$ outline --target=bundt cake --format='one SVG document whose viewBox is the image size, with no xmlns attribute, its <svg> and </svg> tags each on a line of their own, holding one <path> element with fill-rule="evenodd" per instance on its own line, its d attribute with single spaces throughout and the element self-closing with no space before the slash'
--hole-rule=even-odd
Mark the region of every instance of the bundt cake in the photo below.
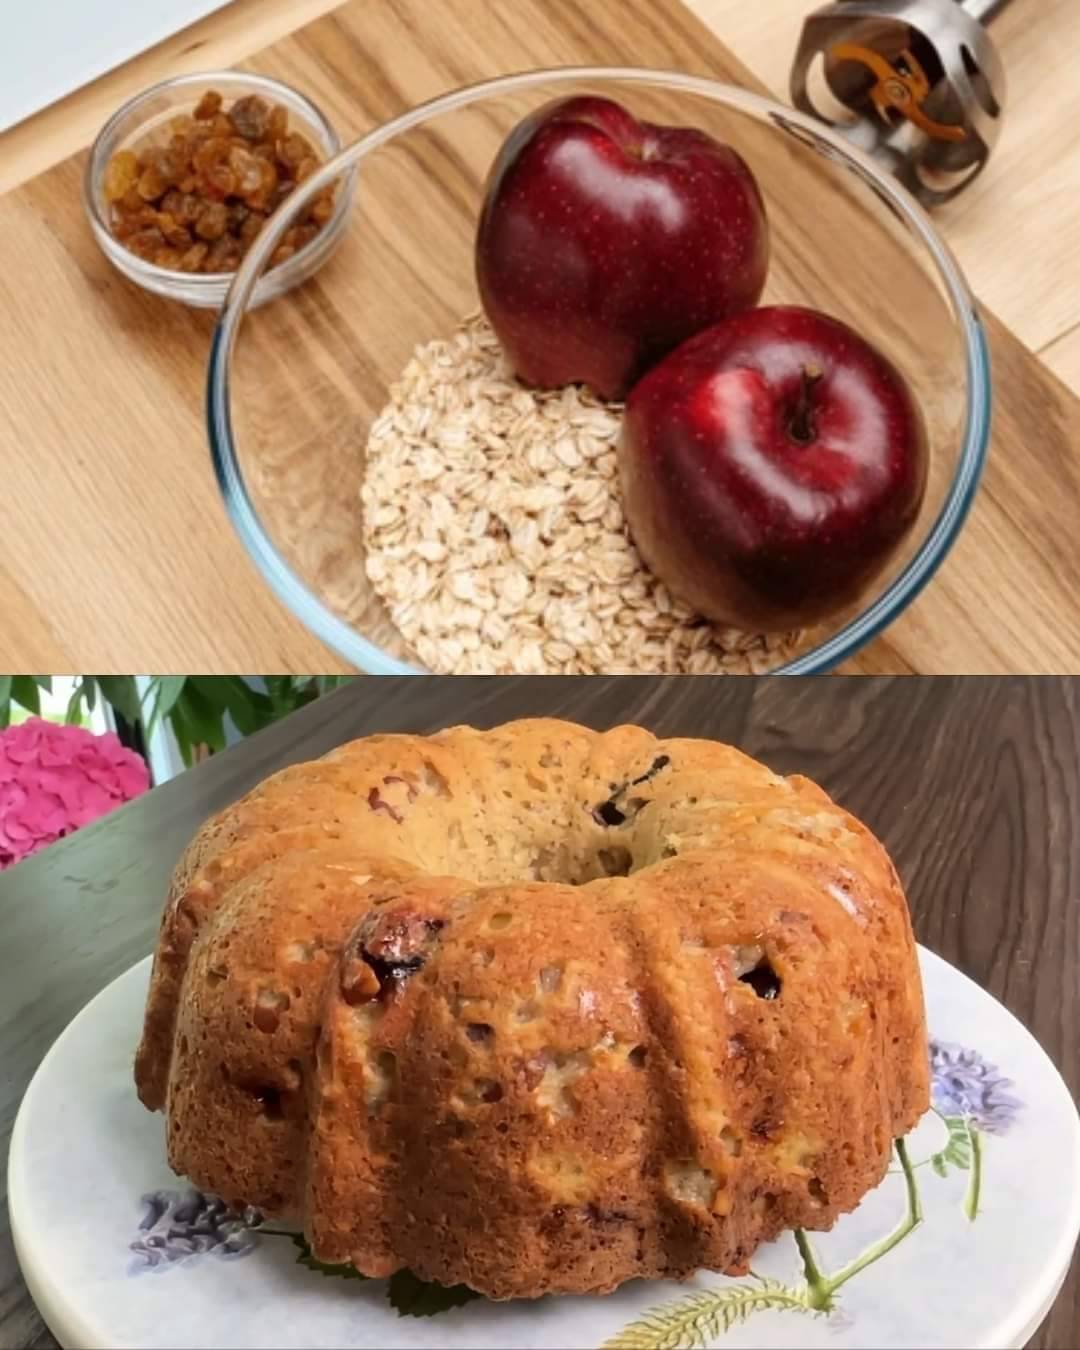
<svg viewBox="0 0 1080 1350">
<path fill-rule="evenodd" d="M 433 736 L 374 735 L 278 773 L 201 828 L 177 868 L 162 923 L 135 1073 L 146 1107 L 165 1110 L 172 1168 L 231 1203 L 302 1225 L 317 1257 L 381 1277 L 401 1269 L 498 1298 L 608 1290 L 633 1277 L 685 1277 L 701 1268 L 740 1273 L 757 1245 L 789 1227 L 828 1228 L 884 1176 L 893 1138 L 909 1131 L 928 1106 L 927 1046 L 920 980 L 905 898 L 889 858 L 870 832 L 804 777 L 781 777 L 731 747 L 703 740 L 661 740 L 631 725 L 600 733 L 555 720 L 524 720 L 484 732 L 461 726 Z"/>
</svg>

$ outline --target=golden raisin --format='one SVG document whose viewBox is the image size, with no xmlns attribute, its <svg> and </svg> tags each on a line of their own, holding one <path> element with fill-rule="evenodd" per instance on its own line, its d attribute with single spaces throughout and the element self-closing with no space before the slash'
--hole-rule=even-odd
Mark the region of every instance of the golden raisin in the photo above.
<svg viewBox="0 0 1080 1350">
<path fill-rule="evenodd" d="M 235 180 L 235 192 L 243 197 L 259 190 L 263 184 L 262 162 L 247 150 L 234 147 L 230 149 L 228 162 Z"/>
<path fill-rule="evenodd" d="M 314 151 L 309 141 L 301 134 L 295 132 L 276 142 L 277 158 L 284 164 L 289 166 L 294 170 L 304 160 L 310 157 L 314 157 Z"/>
<path fill-rule="evenodd" d="M 194 117 L 199 120 L 209 121 L 213 119 L 220 110 L 223 102 L 221 93 L 213 90 L 208 90 L 202 96 L 194 110 Z"/>
<path fill-rule="evenodd" d="M 157 211 L 152 205 L 144 203 L 138 212 L 131 213 L 128 219 L 138 227 L 141 228 L 157 225 Z"/>
<path fill-rule="evenodd" d="M 178 269 L 185 272 L 199 272 L 206 257 L 210 246 L 204 242 L 200 241 L 193 244 L 184 253 L 180 259 Z"/>
<path fill-rule="evenodd" d="M 310 207 L 308 214 L 310 219 L 315 225 L 320 227 L 326 224 L 333 215 L 334 207 L 334 200 L 332 191 L 318 196 Z"/>
<path fill-rule="evenodd" d="M 140 172 L 138 159 L 133 151 L 123 150 L 114 154 L 107 164 L 103 180 L 103 189 L 106 202 L 115 202 L 121 200 L 136 184 Z"/>
<path fill-rule="evenodd" d="M 260 231 L 267 217 L 259 211 L 252 210 L 239 227 L 239 238 L 244 244 L 249 245 Z"/>
<path fill-rule="evenodd" d="M 169 148 L 149 149 L 143 156 L 143 165 L 144 169 L 152 167 L 166 186 L 175 185 L 183 175 L 184 169 L 183 157 L 179 155 Z"/>
<path fill-rule="evenodd" d="M 155 227 L 148 227 L 139 230 L 131 236 L 127 243 L 130 250 L 148 261 L 152 261 L 155 254 L 165 247 L 165 241 L 159 230 Z"/>
<path fill-rule="evenodd" d="M 235 241 L 224 235 L 211 243 L 205 262 L 205 271 L 212 272 L 220 272 L 232 270 L 237 266 L 240 258 L 239 249 Z"/>
<path fill-rule="evenodd" d="M 168 244 L 172 247 L 185 250 L 190 246 L 192 241 L 188 229 L 167 212 L 158 212 L 156 223 Z"/>
<path fill-rule="evenodd" d="M 306 224 L 295 227 L 286 232 L 285 240 L 292 243 L 297 250 L 301 249 L 319 233 L 319 226 Z"/>
<path fill-rule="evenodd" d="M 279 172 L 275 161 L 259 160 L 261 178 L 260 191 L 268 197 L 271 196 L 277 187 L 279 179 Z"/>
<path fill-rule="evenodd" d="M 228 142 L 216 136 L 207 139 L 197 146 L 193 154 L 193 165 L 197 173 L 204 174 L 212 167 L 227 160 L 229 149 Z"/>
<path fill-rule="evenodd" d="M 116 205 L 116 210 L 130 214 L 144 209 L 145 203 L 137 191 L 137 187 L 133 185 Z"/>
<path fill-rule="evenodd" d="M 184 138 L 183 154 L 188 162 L 192 161 L 198 149 L 209 140 L 213 138 L 213 132 L 211 126 L 206 123 L 196 123 L 191 130 Z"/>
<path fill-rule="evenodd" d="M 261 210 L 266 210 L 270 207 L 278 181 L 276 166 L 262 159 L 253 161 L 258 167 L 259 180 L 257 185 L 250 191 L 244 194 L 244 199 L 250 207 Z"/>
<path fill-rule="evenodd" d="M 288 127 L 288 111 L 282 104 L 274 104 L 270 110 L 264 135 L 272 141 L 283 138 L 287 135 Z"/>
<path fill-rule="evenodd" d="M 286 261 L 290 258 L 295 255 L 296 249 L 293 245 L 281 244 L 274 252 L 271 256 L 270 263 L 271 266 L 276 266 Z"/>
<path fill-rule="evenodd" d="M 202 184 L 205 195 L 222 201 L 236 191 L 236 181 L 235 176 L 226 164 L 222 163 L 211 166 L 203 175 Z"/>
<path fill-rule="evenodd" d="M 210 202 L 202 210 L 195 224 L 195 233 L 204 240 L 213 241 L 220 239 L 225 233 L 227 225 L 227 209 L 222 202 Z"/>
<path fill-rule="evenodd" d="M 157 168 L 155 164 L 151 163 L 144 168 L 137 184 L 137 190 L 140 196 L 146 201 L 153 201 L 162 195 L 167 185 Z"/>
<path fill-rule="evenodd" d="M 266 132 L 270 116 L 270 109 L 265 100 L 256 95 L 250 95 L 235 101 L 228 115 L 230 120 L 236 131 L 248 141 L 259 141 Z"/>
<path fill-rule="evenodd" d="M 158 133 L 160 139 L 139 151 L 121 151 L 110 160 L 103 177 L 103 192 L 109 204 L 113 235 L 138 256 L 162 266 L 189 272 L 226 272 L 234 269 L 257 237 L 269 213 L 288 197 L 297 183 L 315 172 L 322 161 L 305 134 L 290 131 L 288 111 L 281 103 L 272 105 L 257 95 L 244 96 L 226 110 L 220 94 L 211 90 L 203 94 L 193 112 L 170 118 Z M 309 243 L 333 215 L 334 192 L 324 191 L 309 207 L 303 220 L 289 230 L 274 254 L 273 263 L 282 262 Z"/>
</svg>

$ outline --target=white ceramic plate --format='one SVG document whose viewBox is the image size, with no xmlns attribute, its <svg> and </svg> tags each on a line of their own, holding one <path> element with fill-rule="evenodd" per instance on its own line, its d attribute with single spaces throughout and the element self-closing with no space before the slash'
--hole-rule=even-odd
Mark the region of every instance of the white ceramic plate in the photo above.
<svg viewBox="0 0 1080 1350">
<path fill-rule="evenodd" d="M 1048 1058 L 1024 1028 L 984 991 L 925 950 L 921 955 L 931 1031 L 937 1113 L 930 1113 L 906 1142 L 925 1218 L 920 1226 L 838 1289 L 830 1313 L 780 1306 L 806 1298 L 805 1270 L 792 1233 L 755 1253 L 754 1273 L 785 1288 L 704 1274 L 687 1285 L 636 1281 L 609 1297 L 571 1297 L 499 1304 L 477 1301 L 430 1318 L 400 1317 L 388 1306 L 385 1283 L 327 1278 L 299 1264 L 289 1237 L 258 1234 L 225 1220 L 173 1176 L 165 1161 L 162 1116 L 147 1114 L 135 1097 L 131 1073 L 150 967 L 145 960 L 102 992 L 71 1024 L 46 1056 L 23 1101 L 11 1140 L 9 1201 L 16 1246 L 28 1287 L 61 1346 L 102 1348 L 269 1347 L 591 1347 L 614 1341 L 625 1347 L 707 1346 L 735 1350 L 751 1347 L 1020 1347 L 1034 1334 L 1066 1275 L 1080 1226 L 1080 1122 L 1069 1093 Z M 833 1276 L 898 1228 L 908 1208 L 905 1176 L 896 1168 L 856 1211 L 813 1242 L 820 1267 Z M 953 1148 L 933 1165 L 951 1137 L 941 1116 L 953 1117 Z"/>
</svg>

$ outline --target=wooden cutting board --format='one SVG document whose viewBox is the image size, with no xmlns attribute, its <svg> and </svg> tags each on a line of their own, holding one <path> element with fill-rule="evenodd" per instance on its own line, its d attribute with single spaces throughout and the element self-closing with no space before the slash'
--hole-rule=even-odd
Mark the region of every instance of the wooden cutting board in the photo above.
<svg viewBox="0 0 1080 1350">
<path fill-rule="evenodd" d="M 0 199 L 0 308 L 0 407 L 8 509 L 0 552 L 7 621 L 0 636 L 0 668 L 7 670 L 336 670 L 342 667 L 269 593 L 224 516 L 209 464 L 202 419 L 204 369 L 212 318 L 143 294 L 113 271 L 89 236 L 79 197 L 82 154 Z M 986 315 L 993 351 L 997 394 L 993 450 L 982 490 L 961 539 L 935 581 L 888 633 L 851 663 L 852 671 L 927 672 L 1080 671 L 1080 404 L 998 321 Z M 627 0 L 585 7 L 573 0 L 439 0 L 352 0 L 246 63 L 310 91 L 348 140 L 423 98 L 480 78 L 531 66 L 600 63 L 680 68 L 756 88 L 756 81 L 677 0 Z"/>
</svg>

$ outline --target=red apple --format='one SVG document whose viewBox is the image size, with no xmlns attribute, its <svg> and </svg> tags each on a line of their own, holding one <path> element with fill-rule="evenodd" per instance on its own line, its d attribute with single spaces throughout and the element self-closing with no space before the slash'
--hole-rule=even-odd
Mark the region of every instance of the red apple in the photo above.
<svg viewBox="0 0 1080 1350">
<path fill-rule="evenodd" d="M 648 373 L 630 392 L 618 452 L 625 516 L 643 560 L 671 591 L 707 618 L 757 632 L 804 626 L 834 616 L 858 600 L 912 526 L 923 498 L 928 468 L 928 442 L 922 415 L 904 378 L 885 356 L 845 324 L 811 309 L 770 306 L 747 312 L 694 336 Z"/>
<path fill-rule="evenodd" d="M 542 388 L 582 381 L 604 398 L 619 398 L 643 371 L 693 333 L 756 303 L 763 288 L 768 264 L 768 232 L 764 204 L 751 171 L 735 151 L 700 130 L 639 122 L 620 103 L 585 95 L 547 105 L 520 123 L 503 144 L 489 175 L 476 241 L 476 272 L 483 307 L 519 377 Z"/>
</svg>

